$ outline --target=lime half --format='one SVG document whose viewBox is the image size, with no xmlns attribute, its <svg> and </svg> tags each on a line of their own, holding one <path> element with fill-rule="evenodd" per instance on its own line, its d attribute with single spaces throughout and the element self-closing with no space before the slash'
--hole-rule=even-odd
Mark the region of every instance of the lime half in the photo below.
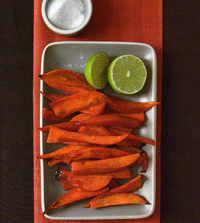
<svg viewBox="0 0 200 223">
<path fill-rule="evenodd" d="M 142 60 L 139 58 L 133 55 L 122 55 L 113 60 L 109 67 L 108 72 L 108 79 L 109 83 L 115 92 L 122 94 L 134 94 L 140 91 L 143 87 L 146 81 L 147 75 L 147 71 L 145 66 Z"/>
<path fill-rule="evenodd" d="M 98 52 L 89 58 L 89 59 L 86 64 L 84 74 L 85 72 L 85 77 L 89 84 L 95 88 L 101 90 L 99 89 L 103 89 L 106 86 L 108 82 L 107 75 L 107 71 L 110 64 L 110 60 L 108 56 L 105 52 Z"/>
</svg>

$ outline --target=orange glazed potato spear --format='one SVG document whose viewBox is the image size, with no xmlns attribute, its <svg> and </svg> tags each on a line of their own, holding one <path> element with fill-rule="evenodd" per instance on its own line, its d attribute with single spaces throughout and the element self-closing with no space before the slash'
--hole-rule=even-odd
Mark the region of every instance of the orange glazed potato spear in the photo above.
<svg viewBox="0 0 200 223">
<path fill-rule="evenodd" d="M 142 171 L 140 172 L 145 172 L 147 168 L 148 164 L 148 160 L 146 154 L 144 152 L 137 148 L 131 147 L 116 147 L 119 149 L 127 152 L 131 154 L 140 153 L 141 153 L 141 155 L 139 159 L 134 163 L 135 164 L 133 165 L 142 166 Z"/>
<path fill-rule="evenodd" d="M 149 144 L 155 146 L 155 141 L 150 139 L 138 136 L 132 134 L 128 134 L 127 139 L 134 140 L 132 141 L 137 141 L 142 143 Z M 119 130 L 114 128 L 109 128 L 108 127 L 109 131 L 111 131 L 119 135 L 121 134 L 125 134 L 125 132 Z"/>
<path fill-rule="evenodd" d="M 75 153 L 72 157 L 72 161 L 77 161 L 90 158 L 99 159 L 107 159 L 112 158 L 126 156 L 131 154 L 125 151 L 114 148 L 110 148 L 97 146 L 90 146 L 90 147 L 82 149 L 82 150 Z"/>
<path fill-rule="evenodd" d="M 138 175 L 138 176 L 128 182 L 124 184 L 114 188 L 105 193 L 98 196 L 92 199 L 87 206 L 84 207 L 87 208 L 88 208 L 92 206 L 97 206 L 98 202 L 98 199 L 103 198 L 104 198 L 108 195 L 112 193 L 130 193 L 135 191 L 142 187 L 142 180 L 141 175 Z"/>
<path fill-rule="evenodd" d="M 121 170 L 115 172 L 109 173 L 104 173 L 101 175 L 112 176 L 112 178 L 119 179 L 130 179 L 131 177 L 130 168 L 128 167 L 126 168 L 125 168 Z M 59 175 L 61 175 L 61 177 L 66 178 L 64 177 L 69 177 L 71 175 L 71 171 L 67 170 L 68 169 L 59 168 Z M 56 175 L 58 175 L 57 173 Z"/>
<path fill-rule="evenodd" d="M 141 142 L 131 140 L 126 138 L 127 139 L 122 140 L 121 142 L 117 143 L 118 146 L 126 148 L 124 147 L 133 147 L 140 148 L 144 146 Z"/>
<path fill-rule="evenodd" d="M 85 78 L 81 75 L 71 70 L 61 69 L 57 69 L 38 76 L 46 83 L 46 84 L 53 88 L 64 92 L 73 94 L 85 91 L 93 91 L 97 90 L 90 85 L 89 85 Z"/>
<path fill-rule="evenodd" d="M 118 179 L 130 179 L 131 177 L 131 175 L 130 168 L 128 167 L 125 168 L 114 172 L 107 173 L 103 173 L 103 175 L 111 175 L 113 178 Z"/>
<path fill-rule="evenodd" d="M 65 184 L 65 190 L 67 190 L 71 189 L 75 187 L 77 188 L 81 188 L 85 190 L 92 191 L 96 191 L 102 188 L 103 188 L 109 184 L 112 178 L 112 176 L 106 175 L 89 175 L 83 176 L 71 175 L 70 170 L 67 174 L 61 169 L 57 169 L 55 177 L 57 180 Z"/>
<path fill-rule="evenodd" d="M 56 116 L 53 110 L 47 108 L 43 108 L 43 110 L 42 115 L 44 119 L 50 123 L 54 124 L 63 122 L 67 122 L 71 120 L 74 116 L 73 114 L 70 115 L 63 118 L 60 118 Z"/>
<path fill-rule="evenodd" d="M 85 126 L 81 126 L 78 131 L 79 133 L 83 133 L 91 135 L 108 136 L 116 135 L 118 134 L 113 134 L 113 132 L 111 132 L 108 130 L 103 126 L 97 126 L 87 125 Z"/>
<path fill-rule="evenodd" d="M 141 154 L 139 153 L 135 154 L 126 156 L 108 159 L 93 161 L 85 161 L 80 162 L 76 161 L 72 162 L 71 167 L 71 174 L 80 175 L 85 175 L 102 174 L 108 172 L 114 172 L 130 166 L 132 164 L 139 158 Z"/>
<path fill-rule="evenodd" d="M 104 126 L 111 126 L 111 127 L 115 126 L 132 128 L 136 128 L 140 126 L 140 122 L 137 119 L 119 114 L 104 114 L 106 115 L 92 116 L 91 114 L 90 118 L 87 119 L 82 121 L 70 121 L 77 125 L 93 125 L 99 126 L 97 125 Z"/>
<path fill-rule="evenodd" d="M 111 189 L 119 186 L 119 184 L 115 179 L 111 179 L 111 180 L 108 185 L 108 188 Z M 68 185 L 64 183 L 62 183 L 62 189 L 64 190 L 68 190 Z M 105 176 L 109 176 L 107 175 L 102 175 Z M 94 176 L 93 174 L 92 176 Z"/>
<path fill-rule="evenodd" d="M 68 131 L 55 127 L 51 126 L 50 129 L 49 134 L 47 139 L 47 143 L 66 143 L 70 140 L 76 141 L 79 142 L 83 142 L 95 144 L 104 145 L 112 145 L 117 143 L 121 141 L 126 138 L 128 134 L 126 134 L 118 136 L 114 135 L 115 136 L 107 136 L 91 135 L 80 133 Z"/>
<path fill-rule="evenodd" d="M 103 126 L 94 126 L 84 125 L 86 126 L 81 126 L 78 131 L 78 132 L 87 134 L 92 135 L 99 135 L 110 136 L 114 134 L 115 135 L 119 135 L 115 133 L 110 131 L 106 128 Z M 129 147 L 131 146 L 139 148 L 142 146 L 142 143 L 137 141 L 125 138 L 121 142 L 117 143 L 116 144 L 122 147 Z M 132 129 L 123 127 L 111 127 L 112 129 L 114 128 L 122 130 L 123 128 L 123 131 L 128 133 L 132 132 Z M 77 119 L 80 117 L 80 119 L 84 118 L 85 114 L 79 114 L 81 115 L 77 115 L 78 117 L 75 116 L 72 120 Z M 89 116 L 85 117 L 88 118 L 88 117 Z"/>
<path fill-rule="evenodd" d="M 63 122 L 54 124 L 51 125 L 47 125 L 38 129 L 43 132 L 49 132 L 50 130 L 50 128 L 51 126 L 59 128 L 65 130 L 77 132 L 78 131 L 80 127 L 75 125 L 71 122 Z"/>
<path fill-rule="evenodd" d="M 96 209 L 101 207 L 114 206 L 119 205 L 136 204 L 149 204 L 149 202 L 145 200 L 145 199 L 138 195 L 131 193 L 110 193 L 106 195 L 101 197 L 90 204 L 90 206 L 92 209 Z"/>
<path fill-rule="evenodd" d="M 40 92 L 43 96 L 51 101 L 55 101 L 66 97 L 70 96 L 70 94 L 61 94 L 47 93 Z"/>
<path fill-rule="evenodd" d="M 101 104 L 105 103 L 109 101 L 108 97 L 104 94 L 100 92 L 96 91 L 85 91 L 87 92 L 82 92 L 65 97 L 62 99 L 61 99 L 54 101 L 51 102 L 50 105 L 56 115 L 57 116 L 61 118 L 65 117 L 83 109 L 85 109 L 91 106 L 98 105 L 96 104 Z"/>
<path fill-rule="evenodd" d="M 105 109 L 106 103 L 104 102 L 93 106 L 88 107 L 84 109 L 83 109 L 79 111 L 87 114 L 98 115 L 104 114 L 103 113 Z M 40 92 L 42 93 L 44 97 L 48 98 L 50 101 L 54 101 L 65 98 L 66 97 L 70 96 L 70 94 L 58 94 L 44 93 Z"/>
<path fill-rule="evenodd" d="M 40 159 L 51 159 L 48 161 L 48 165 L 51 166 L 62 163 L 68 164 L 69 165 L 71 161 L 71 160 L 75 153 L 81 150 L 87 146 L 88 145 L 84 145 L 78 144 L 80 145 L 76 144 L 78 145 L 67 145 L 50 153 L 45 154 L 38 157 Z"/>
<path fill-rule="evenodd" d="M 54 159 L 65 156 L 69 156 L 72 157 L 75 152 L 79 151 L 84 148 L 85 148 L 85 146 L 79 145 L 67 145 L 65 146 L 64 146 L 50 153 L 44 154 L 39 156 L 38 158 L 41 159 Z"/>
<path fill-rule="evenodd" d="M 140 112 L 136 113 L 118 113 L 118 114 L 134 118 L 138 120 L 141 124 L 141 126 L 144 122 L 145 120 L 145 112 Z M 105 110 L 104 114 L 114 114 L 116 113 L 110 110 L 106 109 Z"/>
<path fill-rule="evenodd" d="M 58 208 L 67 204 L 69 204 L 79 200 L 81 200 L 92 197 L 96 196 L 105 192 L 109 189 L 107 187 L 96 191 L 87 191 L 83 189 L 77 188 L 73 188 L 61 196 L 51 205 L 45 210 L 43 214 L 44 214 L 54 209 Z"/>
<path fill-rule="evenodd" d="M 137 102 L 129 101 L 113 97 L 114 96 L 108 96 L 110 100 L 106 105 L 106 107 L 110 110 L 114 112 L 121 113 L 137 113 L 144 112 L 155 106 L 156 105 L 161 103 L 159 102 L 150 101 L 148 102 Z"/>
<path fill-rule="evenodd" d="M 128 182 L 124 184 L 114 188 L 109 191 L 109 193 L 128 192 L 126 193 L 131 192 L 132 192 L 137 190 L 142 187 L 142 179 L 141 175 L 138 175 L 138 176 Z"/>
</svg>

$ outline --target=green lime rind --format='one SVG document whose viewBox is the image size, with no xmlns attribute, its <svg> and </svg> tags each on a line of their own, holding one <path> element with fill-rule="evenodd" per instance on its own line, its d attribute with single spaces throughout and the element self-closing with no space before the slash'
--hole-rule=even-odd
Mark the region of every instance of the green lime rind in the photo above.
<svg viewBox="0 0 200 223">
<path fill-rule="evenodd" d="M 96 53 L 90 57 L 86 64 L 84 72 L 86 80 L 87 80 L 90 85 L 99 90 L 103 89 L 107 84 L 108 83 L 107 72 L 108 68 L 110 64 L 110 60 L 107 54 L 106 53 L 101 51 Z"/>
<path fill-rule="evenodd" d="M 145 66 L 142 60 L 134 55 L 128 55 L 123 55 L 116 58 L 112 61 L 108 69 L 108 81 L 110 85 L 113 90 L 120 94 L 135 94 L 138 92 L 143 88 L 147 78 L 147 71 Z"/>
</svg>

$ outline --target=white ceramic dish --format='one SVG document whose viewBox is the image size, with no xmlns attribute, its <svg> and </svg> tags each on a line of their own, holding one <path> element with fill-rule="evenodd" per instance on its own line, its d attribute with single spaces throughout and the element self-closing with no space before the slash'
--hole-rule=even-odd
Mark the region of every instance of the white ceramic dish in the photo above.
<svg viewBox="0 0 200 223">
<path fill-rule="evenodd" d="M 92 4 L 91 0 L 82 0 L 82 1 L 84 5 L 84 20 L 78 27 L 71 29 L 61 29 L 53 25 L 49 20 L 47 14 L 47 6 L 50 1 L 51 0 L 43 0 L 41 8 L 41 11 L 42 17 L 44 21 L 48 28 L 52 30 L 54 32 L 61 35 L 69 35 L 69 36 L 78 34 L 80 32 L 86 27 L 90 20 L 92 16 L 93 7 Z"/>
<path fill-rule="evenodd" d="M 147 67 L 148 77 L 144 87 L 138 94 L 130 96 L 125 96 L 117 94 L 108 86 L 104 89 L 105 93 L 121 98 L 140 102 L 151 101 L 156 101 L 157 77 L 157 68 L 156 55 L 154 50 L 150 45 L 139 43 L 115 42 L 55 42 L 46 46 L 43 52 L 41 63 L 41 74 L 56 69 L 70 69 L 82 74 L 84 73 L 84 68 L 87 61 L 90 56 L 99 51 L 103 51 L 107 53 L 111 59 L 123 54 L 132 54 L 141 58 Z M 107 219 L 132 219 L 145 218 L 149 216 L 153 213 L 155 208 L 156 186 L 156 146 L 145 145 L 143 148 L 147 155 L 149 160 L 148 170 L 143 175 L 144 184 L 142 188 L 135 193 L 145 196 L 144 197 L 151 203 L 146 205 L 128 205 L 103 208 L 95 210 L 82 208 L 88 203 L 89 199 L 81 201 L 61 207 L 44 215 L 49 219 L 64 220 L 78 220 Z M 49 167 L 46 160 L 41 160 L 41 186 L 42 212 L 64 193 L 62 189 L 61 183 L 56 181 L 53 177 L 58 166 Z M 135 133 L 141 136 L 156 140 L 156 106 L 147 112 L 146 122 L 142 127 L 137 129 Z M 46 154 L 59 148 L 64 145 L 50 144 L 46 144 L 47 134 L 40 132 L 40 154 Z M 41 127 L 47 124 L 42 117 L 42 108 L 48 106 L 48 102 L 41 94 L 40 109 L 40 125 Z M 55 92 L 53 90 L 41 81 L 41 91 L 46 93 Z M 132 177 L 136 177 L 141 172 L 141 167 L 132 167 Z"/>
</svg>

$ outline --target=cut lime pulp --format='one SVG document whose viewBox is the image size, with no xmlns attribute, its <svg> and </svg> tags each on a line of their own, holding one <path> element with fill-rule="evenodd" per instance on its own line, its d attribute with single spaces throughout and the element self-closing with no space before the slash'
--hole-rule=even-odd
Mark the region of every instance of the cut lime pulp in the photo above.
<svg viewBox="0 0 200 223">
<path fill-rule="evenodd" d="M 128 55 L 123 55 L 118 57 L 113 60 L 108 69 L 108 81 L 114 91 L 121 94 L 134 94 L 140 91 L 143 87 L 146 81 L 147 75 L 147 71 L 145 66 L 142 60 L 134 55 Z"/>
</svg>

